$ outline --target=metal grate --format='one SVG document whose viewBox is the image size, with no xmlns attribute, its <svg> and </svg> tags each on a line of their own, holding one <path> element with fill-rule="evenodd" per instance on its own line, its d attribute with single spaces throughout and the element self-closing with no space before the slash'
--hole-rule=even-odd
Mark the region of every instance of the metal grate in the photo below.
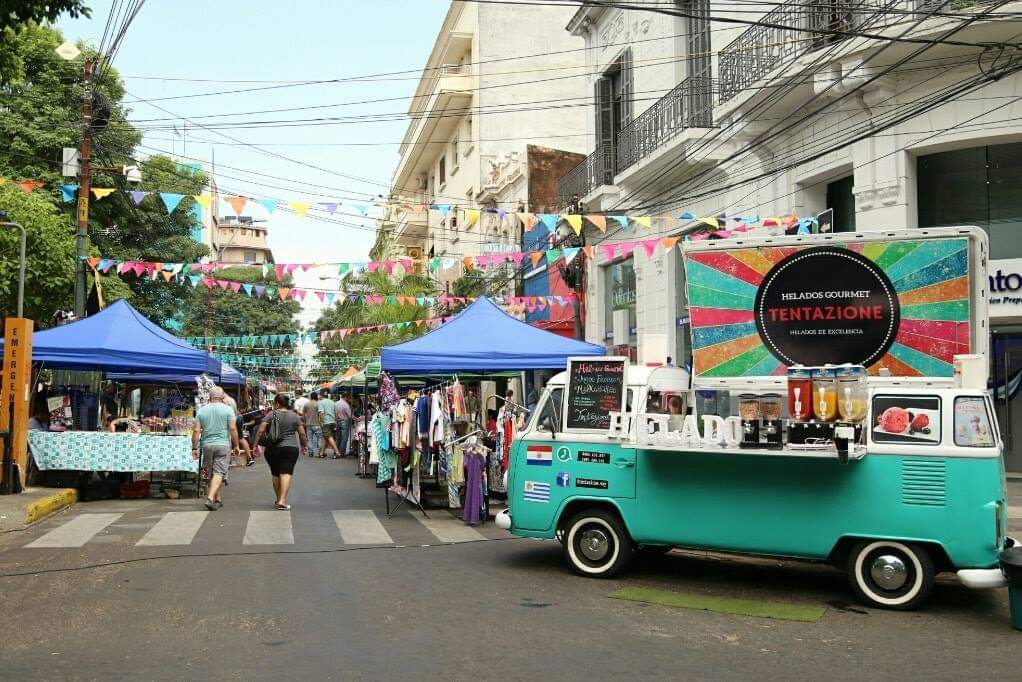
<svg viewBox="0 0 1022 682">
<path fill-rule="evenodd" d="M 932 460 L 902 460 L 902 504 L 917 506 L 944 506 L 946 501 L 946 462 L 940 458 Z"/>
</svg>

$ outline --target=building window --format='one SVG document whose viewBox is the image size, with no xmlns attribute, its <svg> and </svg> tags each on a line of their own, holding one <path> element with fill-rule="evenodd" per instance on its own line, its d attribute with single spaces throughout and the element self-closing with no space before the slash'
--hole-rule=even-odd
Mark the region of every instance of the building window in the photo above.
<svg viewBox="0 0 1022 682">
<path fill-rule="evenodd" d="M 630 257 L 604 267 L 603 272 L 605 284 L 604 305 L 607 326 L 606 335 L 608 350 L 611 354 L 626 355 L 635 361 L 637 345 L 636 312 L 636 280 L 634 266 L 634 257 Z"/>
<path fill-rule="evenodd" d="M 623 51 L 621 55 L 595 83 L 596 135 L 598 149 L 603 151 L 601 168 L 603 184 L 612 184 L 616 168 L 616 161 L 618 137 L 631 120 L 633 91 L 631 51 L 629 47 Z"/>
<path fill-rule="evenodd" d="M 987 231 L 990 239 L 990 253 L 993 258 L 1011 258 L 1022 257 L 1022 143 L 1009 143 L 939 153 L 918 157 L 917 162 L 917 187 L 919 227 L 976 225 Z"/>
<path fill-rule="evenodd" d="M 247 263 L 254 263 L 258 262 L 257 252 L 253 251 L 246 250 L 244 253 L 244 261 Z"/>
<path fill-rule="evenodd" d="M 450 145 L 452 162 L 452 172 L 458 168 L 459 162 L 459 134 L 456 132 L 454 137 Z"/>
<path fill-rule="evenodd" d="M 442 187 L 445 185 L 446 179 L 446 153 L 440 157 L 439 163 L 438 174 L 439 185 Z"/>
<path fill-rule="evenodd" d="M 679 5 L 688 16 L 686 20 L 687 76 L 690 80 L 690 87 L 686 96 L 686 116 L 685 125 L 692 127 L 706 127 L 712 125 L 712 85 L 710 27 L 710 0 L 683 0 Z"/>
<path fill-rule="evenodd" d="M 826 193 L 826 208 L 833 210 L 832 232 L 854 232 L 856 228 L 855 205 L 853 190 L 854 184 L 854 176 L 849 176 L 827 184 Z"/>
<path fill-rule="evenodd" d="M 464 154 L 467 156 L 471 151 L 474 143 L 473 134 L 473 120 L 471 116 L 468 116 L 466 122 L 466 142 Z"/>
</svg>

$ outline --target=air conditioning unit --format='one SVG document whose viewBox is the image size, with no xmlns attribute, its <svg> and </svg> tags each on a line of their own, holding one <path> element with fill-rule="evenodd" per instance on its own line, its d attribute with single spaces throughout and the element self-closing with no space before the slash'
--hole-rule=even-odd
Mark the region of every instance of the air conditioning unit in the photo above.
<svg viewBox="0 0 1022 682">
<path fill-rule="evenodd" d="M 627 345 L 630 340 L 630 309 L 625 309 L 613 310 L 613 345 Z"/>
</svg>

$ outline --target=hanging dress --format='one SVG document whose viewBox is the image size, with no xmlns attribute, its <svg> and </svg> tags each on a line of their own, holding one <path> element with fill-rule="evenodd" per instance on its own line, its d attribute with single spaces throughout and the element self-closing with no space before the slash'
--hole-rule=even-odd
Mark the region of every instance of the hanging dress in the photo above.
<svg viewBox="0 0 1022 682">
<path fill-rule="evenodd" d="M 485 464 L 485 455 L 482 451 L 475 449 L 466 450 L 464 459 L 466 488 L 463 509 L 463 520 L 470 525 L 478 525 L 481 521 L 481 517 L 483 501 L 483 471 Z"/>
</svg>

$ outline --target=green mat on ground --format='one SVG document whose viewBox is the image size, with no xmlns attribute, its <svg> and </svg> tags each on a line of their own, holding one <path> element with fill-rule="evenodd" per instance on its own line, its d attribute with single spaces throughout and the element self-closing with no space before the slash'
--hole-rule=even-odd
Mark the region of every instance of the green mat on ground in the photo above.
<svg viewBox="0 0 1022 682">
<path fill-rule="evenodd" d="M 607 596 L 611 598 L 677 607 L 704 610 L 722 613 L 805 622 L 817 622 L 826 610 L 822 607 L 791 603 L 786 603 L 726 597 L 709 596 L 639 587 L 629 587 L 614 591 Z"/>
</svg>

